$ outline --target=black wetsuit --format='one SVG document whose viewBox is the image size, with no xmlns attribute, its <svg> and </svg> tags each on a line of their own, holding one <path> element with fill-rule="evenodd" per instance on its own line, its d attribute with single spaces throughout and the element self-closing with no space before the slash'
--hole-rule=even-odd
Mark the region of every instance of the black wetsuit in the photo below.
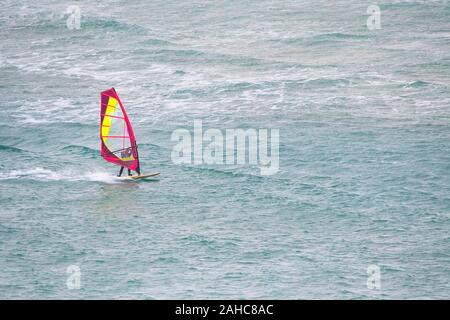
<svg viewBox="0 0 450 320">
<path fill-rule="evenodd" d="M 119 178 L 122 174 L 124 169 L 123 165 L 120 169 L 118 176 Z M 128 169 L 128 176 L 132 176 L 131 171 L 132 170 Z"/>
</svg>

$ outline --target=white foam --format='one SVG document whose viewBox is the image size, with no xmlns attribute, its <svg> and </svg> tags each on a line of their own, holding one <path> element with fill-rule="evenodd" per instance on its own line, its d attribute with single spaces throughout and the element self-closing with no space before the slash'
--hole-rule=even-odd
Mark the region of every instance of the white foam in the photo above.
<svg viewBox="0 0 450 320">
<path fill-rule="evenodd" d="M 80 172 L 76 170 L 67 169 L 59 171 L 52 171 L 52 170 L 39 167 L 23 170 L 14 170 L 10 172 L 4 173 L 0 173 L 0 180 L 8 180 L 21 179 L 45 181 L 87 181 L 100 182 L 110 184 L 114 184 L 123 182 L 123 180 L 117 178 L 109 173 L 102 171 L 98 171 Z"/>
<path fill-rule="evenodd" d="M 12 111 L 12 116 L 19 120 L 20 122 L 28 124 L 38 124 L 58 122 L 83 122 L 88 123 L 94 121 L 91 119 L 96 119 L 97 115 L 97 108 L 95 108 L 90 104 L 76 104 L 77 101 L 73 101 L 65 98 L 59 98 L 54 100 L 24 101 L 21 106 Z"/>
</svg>

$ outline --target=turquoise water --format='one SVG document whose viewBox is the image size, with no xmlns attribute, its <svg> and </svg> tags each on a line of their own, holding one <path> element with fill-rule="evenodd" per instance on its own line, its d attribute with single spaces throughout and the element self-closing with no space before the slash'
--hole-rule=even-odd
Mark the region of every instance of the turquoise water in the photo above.
<svg viewBox="0 0 450 320">
<path fill-rule="evenodd" d="M 151 1 L 76 1 L 81 10 L 81 29 L 70 30 L 66 25 L 68 3 L 57 1 L 6 1 L 0 7 L 0 298 L 121 298 L 152 299 L 175 298 L 373 299 L 450 298 L 450 6 L 448 1 L 379 1 L 382 29 L 370 30 L 366 26 L 368 2 L 360 1 Z M 175 165 L 171 159 L 173 129 L 192 129 L 194 120 L 202 120 L 205 128 L 278 128 L 280 132 L 280 171 L 273 176 L 260 176 L 258 167 L 247 165 Z M 161 171 L 160 179 L 138 183 L 122 183 L 113 177 L 119 168 L 104 162 L 99 154 L 99 92 L 112 86 L 117 89 L 134 125 L 144 172 Z M 380 289 L 367 288 L 367 268 L 372 264 L 380 267 Z M 69 290 L 67 268 L 75 264 L 81 271 L 80 289 Z"/>
</svg>

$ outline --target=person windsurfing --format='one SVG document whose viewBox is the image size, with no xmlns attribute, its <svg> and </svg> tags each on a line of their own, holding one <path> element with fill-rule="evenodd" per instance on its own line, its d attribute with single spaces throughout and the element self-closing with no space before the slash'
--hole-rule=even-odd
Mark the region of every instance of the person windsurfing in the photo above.
<svg viewBox="0 0 450 320">
<path fill-rule="evenodd" d="M 132 157 L 132 150 L 131 148 L 127 148 L 121 152 L 121 158 L 127 158 Z M 121 166 L 118 176 L 119 177 L 121 177 L 122 174 L 124 169 L 124 166 Z M 131 169 L 128 168 L 128 176 L 132 176 Z"/>
<path fill-rule="evenodd" d="M 123 105 L 117 93 L 113 87 L 100 93 L 100 126 L 101 154 L 105 161 L 121 166 L 118 176 L 122 175 L 124 168 L 128 168 L 128 175 L 133 180 L 143 179 L 159 175 L 159 172 L 145 174 L 141 174 L 137 143 L 130 121 Z M 132 171 L 136 172 L 137 176 L 132 176 Z"/>
<path fill-rule="evenodd" d="M 121 167 L 118 176 L 121 176 L 125 166 L 128 170 L 128 175 L 131 176 L 131 171 L 136 171 L 139 176 L 140 170 L 139 159 L 136 140 L 130 121 L 122 104 L 114 88 L 109 89 L 101 92 L 100 117 L 101 154 L 106 161 L 113 163 Z"/>
</svg>

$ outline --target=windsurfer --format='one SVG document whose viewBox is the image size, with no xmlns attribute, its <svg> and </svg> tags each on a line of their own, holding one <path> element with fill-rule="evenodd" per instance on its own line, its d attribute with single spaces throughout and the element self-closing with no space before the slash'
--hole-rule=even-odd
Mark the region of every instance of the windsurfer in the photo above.
<svg viewBox="0 0 450 320">
<path fill-rule="evenodd" d="M 121 157 L 123 158 L 127 158 L 131 156 L 132 156 L 132 152 L 131 148 L 127 148 L 121 152 Z M 124 166 L 121 166 L 118 176 L 119 178 L 122 174 L 124 169 Z M 129 168 L 128 171 L 128 176 L 132 176 L 131 170 Z"/>
<path fill-rule="evenodd" d="M 127 167 L 129 176 L 132 176 L 131 170 L 136 171 L 137 175 L 140 176 L 140 168 L 136 140 L 129 119 L 123 106 L 114 88 L 109 89 L 101 92 L 100 115 L 100 126 L 101 154 L 105 160 L 115 164 L 121 166 L 118 176 L 121 176 L 125 167 Z M 114 151 L 118 145 L 122 145 L 122 149 Z"/>
</svg>

